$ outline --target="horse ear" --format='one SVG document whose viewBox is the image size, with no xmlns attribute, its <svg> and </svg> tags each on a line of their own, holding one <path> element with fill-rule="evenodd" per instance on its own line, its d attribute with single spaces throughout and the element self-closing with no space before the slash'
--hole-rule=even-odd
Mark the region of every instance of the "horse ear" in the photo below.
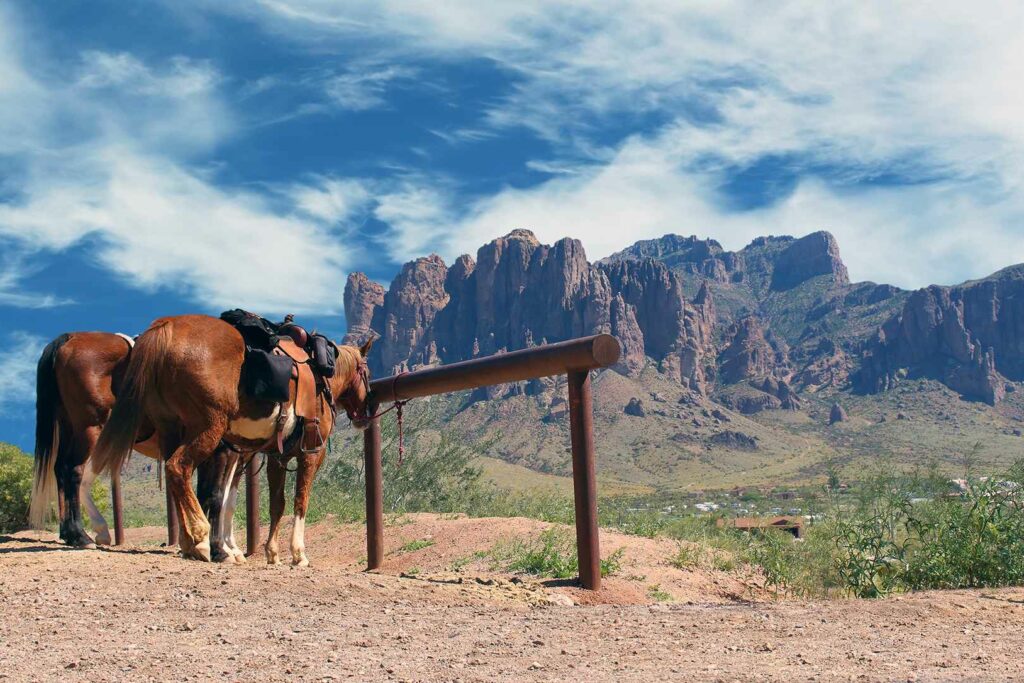
<svg viewBox="0 0 1024 683">
<path fill-rule="evenodd" d="M 377 337 L 372 335 L 360 348 L 360 353 L 363 358 L 367 356 L 371 349 L 373 344 Z"/>
</svg>

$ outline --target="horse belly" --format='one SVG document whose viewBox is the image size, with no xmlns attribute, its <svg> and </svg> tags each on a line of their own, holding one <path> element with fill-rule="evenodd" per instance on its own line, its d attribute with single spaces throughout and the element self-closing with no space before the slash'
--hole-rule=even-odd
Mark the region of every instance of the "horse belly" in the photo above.
<svg viewBox="0 0 1024 683">
<path fill-rule="evenodd" d="M 228 435 L 239 439 L 250 440 L 268 440 L 276 434 L 277 424 L 281 409 L 279 403 L 267 417 L 253 419 L 242 417 L 235 418 L 229 422 Z M 285 416 L 285 422 L 283 432 L 285 436 L 290 435 L 295 428 L 297 420 L 293 406 L 288 406 Z"/>
</svg>

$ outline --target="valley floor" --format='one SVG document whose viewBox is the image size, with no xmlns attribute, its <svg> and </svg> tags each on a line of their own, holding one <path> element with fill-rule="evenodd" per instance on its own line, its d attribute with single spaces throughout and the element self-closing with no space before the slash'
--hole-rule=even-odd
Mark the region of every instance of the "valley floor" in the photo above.
<svg viewBox="0 0 1024 683">
<path fill-rule="evenodd" d="M 773 601 L 747 577 L 706 570 L 684 571 L 669 567 L 661 540 L 638 539 L 602 531 L 604 554 L 626 544 L 622 570 L 600 593 L 590 594 L 562 583 L 522 579 L 490 568 L 472 553 L 490 548 L 497 539 L 532 533 L 545 525 L 529 520 L 472 520 L 413 514 L 393 521 L 387 530 L 388 554 L 382 573 L 362 573 L 362 526 L 324 522 L 308 530 L 307 545 L 313 568 L 267 567 L 258 556 L 242 567 L 184 562 L 157 545 L 160 529 L 129 529 L 129 545 L 122 549 L 80 551 L 63 548 L 50 533 L 27 532 L 0 538 L 0 680 L 397 680 L 417 681 L 566 680 L 611 681 L 644 680 L 1020 680 L 1024 674 L 1024 589 L 928 592 L 875 601 Z M 656 582 L 672 601 L 655 602 L 644 588 Z M 410 551 L 409 541 L 425 539 L 432 544 Z"/>
</svg>

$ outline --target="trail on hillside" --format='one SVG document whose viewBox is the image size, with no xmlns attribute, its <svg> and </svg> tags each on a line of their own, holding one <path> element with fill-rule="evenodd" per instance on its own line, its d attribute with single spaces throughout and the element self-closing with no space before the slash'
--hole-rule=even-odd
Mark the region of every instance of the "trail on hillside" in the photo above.
<svg viewBox="0 0 1024 683">
<path fill-rule="evenodd" d="M 64 548 L 51 534 L 28 532 L 0 538 L 0 680 L 21 681 L 59 678 L 74 681 L 202 679 L 253 680 L 393 680 L 397 681 L 582 680 L 1002 680 L 1024 678 L 1024 589 L 930 592 L 876 601 L 772 601 L 750 577 L 707 570 L 685 571 L 670 567 L 665 552 L 673 542 L 602 533 L 604 555 L 625 544 L 621 572 L 606 582 L 606 590 L 592 595 L 564 582 L 531 579 L 502 572 L 477 555 L 505 539 L 537 533 L 545 524 L 523 519 L 479 520 L 412 515 L 395 519 L 387 530 L 387 557 L 381 573 L 362 573 L 362 526 L 325 522 L 307 530 L 307 549 L 314 564 L 312 568 L 267 567 L 258 556 L 241 567 L 188 562 L 159 547 L 160 529 L 129 529 L 129 545 L 122 549 L 81 551 Z M 656 582 L 663 594 L 655 598 L 645 588 Z"/>
</svg>

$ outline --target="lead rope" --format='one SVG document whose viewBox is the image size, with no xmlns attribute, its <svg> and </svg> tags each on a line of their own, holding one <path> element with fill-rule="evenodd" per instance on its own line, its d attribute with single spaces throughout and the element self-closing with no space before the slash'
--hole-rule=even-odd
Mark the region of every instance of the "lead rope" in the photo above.
<svg viewBox="0 0 1024 683">
<path fill-rule="evenodd" d="M 404 460 L 404 450 L 403 409 L 406 401 L 396 401 L 395 405 L 398 434 L 398 460 L 396 468 L 397 469 L 401 468 Z"/>
</svg>

